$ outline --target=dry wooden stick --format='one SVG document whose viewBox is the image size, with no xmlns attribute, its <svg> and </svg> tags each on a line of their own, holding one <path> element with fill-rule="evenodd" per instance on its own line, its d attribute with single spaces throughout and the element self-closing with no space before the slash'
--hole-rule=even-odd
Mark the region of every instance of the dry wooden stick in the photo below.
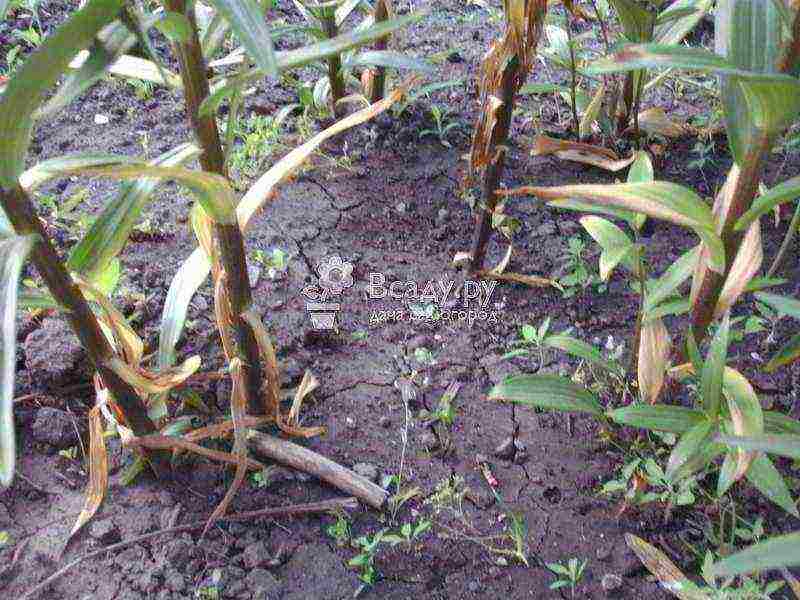
<svg viewBox="0 0 800 600">
<path fill-rule="evenodd" d="M 373 508 L 380 509 L 384 504 L 388 496 L 388 492 L 367 479 L 329 459 L 315 452 L 293 443 L 273 436 L 250 430 L 248 440 L 249 447 L 254 452 L 262 456 L 313 475 L 345 492 L 357 497 Z"/>
<path fill-rule="evenodd" d="M 203 529 L 207 523 L 207 519 L 152 532 L 131 539 L 107 546 L 98 550 L 82 555 L 63 567 L 21 596 L 19 600 L 27 600 L 36 596 L 83 561 L 141 543 L 162 535 L 180 533 Z M 294 516 L 298 515 L 337 511 L 358 508 L 357 498 L 334 499 L 325 501 L 250 511 L 220 517 L 219 521 L 241 521 L 264 517 Z"/>
</svg>

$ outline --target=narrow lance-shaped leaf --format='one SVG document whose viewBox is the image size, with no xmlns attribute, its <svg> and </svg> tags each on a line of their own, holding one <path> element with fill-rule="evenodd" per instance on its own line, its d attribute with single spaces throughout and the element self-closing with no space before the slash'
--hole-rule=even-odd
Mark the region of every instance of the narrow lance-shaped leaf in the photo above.
<svg viewBox="0 0 800 600">
<path fill-rule="evenodd" d="M 612 362 L 604 358 L 599 350 L 587 343 L 570 336 L 561 334 L 546 336 L 544 341 L 544 345 L 553 348 L 561 350 L 574 356 L 585 360 L 591 364 L 602 368 L 612 373 L 619 373 L 619 367 Z"/>
<path fill-rule="evenodd" d="M 748 210 L 740 217 L 735 226 L 735 231 L 743 231 L 761 216 L 770 212 L 777 206 L 784 203 L 793 201 L 800 196 L 800 176 L 796 176 L 782 183 L 775 186 L 765 193 L 756 198 Z"/>
<path fill-rule="evenodd" d="M 681 477 L 690 476 L 694 468 L 686 468 L 690 465 L 702 468 L 703 464 L 696 464 L 695 459 L 704 453 L 706 448 L 712 441 L 712 436 L 715 425 L 709 421 L 703 421 L 682 435 L 678 442 L 671 452 L 666 469 L 666 478 L 674 483 Z"/>
<path fill-rule="evenodd" d="M 662 11 L 659 15 L 656 25 L 653 38 L 656 43 L 663 44 L 678 44 L 693 29 L 709 10 L 713 4 L 715 0 L 676 0 Z"/>
<path fill-rule="evenodd" d="M 715 418 L 719 414 L 722 389 L 729 337 L 730 323 L 730 316 L 726 313 L 711 343 L 701 375 L 700 388 L 701 401 L 706 412 L 711 418 Z"/>
<path fill-rule="evenodd" d="M 671 264 L 667 270 L 653 285 L 649 287 L 645 300 L 644 307 L 644 312 L 649 313 L 655 309 L 658 305 L 675 294 L 680 287 L 691 275 L 698 260 L 700 248 L 698 246 L 685 252 L 678 260 Z"/>
<path fill-rule="evenodd" d="M 0 130 L 3 140 L 0 150 L 0 185 L 12 187 L 23 170 L 33 124 L 32 116 L 42 102 L 47 91 L 64 72 L 73 56 L 80 50 L 89 46 L 100 29 L 115 18 L 122 5 L 122 0 L 89 0 L 84 7 L 76 12 L 53 34 L 47 37 L 37 51 L 32 54 L 10 80 L 0 100 Z"/>
<path fill-rule="evenodd" d="M 0 241 L 0 284 L 1 288 L 0 299 L 0 331 L 2 332 L 0 362 L 0 484 L 7 487 L 12 482 L 15 464 L 16 446 L 14 431 L 13 404 L 13 395 L 16 360 L 16 312 L 19 275 L 24 261 L 35 240 L 33 236 L 14 236 Z"/>
<path fill-rule="evenodd" d="M 773 537 L 723 559 L 713 566 L 713 573 L 719 577 L 725 577 L 746 574 L 758 571 L 764 571 L 781 567 L 788 567 L 800 565 L 800 532 Z"/>
<path fill-rule="evenodd" d="M 768 457 L 764 454 L 757 454 L 746 475 L 748 481 L 752 484 L 766 497 L 789 513 L 800 518 L 795 502 L 783 477 Z"/>
<path fill-rule="evenodd" d="M 411 14 L 378 23 L 363 30 L 341 34 L 333 38 L 286 52 L 277 52 L 276 57 L 278 70 L 282 71 L 297 68 L 344 52 L 351 49 L 373 41 L 421 19 L 425 16 L 425 11 L 417 11 Z M 201 104 L 200 115 L 212 114 L 222 102 L 236 90 L 262 77 L 264 73 L 259 67 L 242 74 L 223 80 L 213 87 L 212 94 Z"/>
<path fill-rule="evenodd" d="M 714 221 L 710 208 L 696 193 L 688 188 L 670 182 L 654 181 L 647 183 L 602 184 L 571 185 L 548 187 L 526 186 L 509 190 L 498 190 L 497 194 L 506 196 L 525 195 L 532 195 L 547 201 L 567 199 L 577 199 L 589 203 L 626 209 L 688 227 L 695 231 L 707 245 L 711 254 L 711 263 L 714 271 L 724 272 L 725 262 L 724 249 L 720 238 L 715 231 Z"/>
<path fill-rule="evenodd" d="M 263 14 L 257 3 L 253 0 L 210 0 L 216 9 L 225 16 L 234 32 L 258 66 L 267 75 L 274 78 L 278 77 L 278 68 L 275 54 L 272 45 L 271 33 Z"/>
<path fill-rule="evenodd" d="M 619 424 L 652 430 L 683 434 L 699 424 L 708 421 L 704 411 L 678 406 L 672 406 L 660 404 L 652 405 L 637 403 L 610 411 L 607 415 L 610 419 Z"/>
<path fill-rule="evenodd" d="M 749 436 L 733 436 L 723 435 L 719 436 L 719 441 L 733 447 L 751 451 L 761 451 L 787 457 L 796 460 L 800 460 L 800 435 L 794 434 L 777 434 L 773 435 Z"/>
<path fill-rule="evenodd" d="M 754 436 L 761 435 L 764 431 L 764 419 L 760 402 L 752 386 L 742 374 L 732 368 L 726 367 L 723 382 L 723 389 L 728 405 L 733 431 L 737 436 Z M 730 482 L 738 481 L 744 476 L 756 455 L 757 454 L 740 449 L 735 451 L 736 463 L 735 471 L 730 473 Z M 723 489 L 718 489 L 719 496 L 724 493 Z"/>
<path fill-rule="evenodd" d="M 770 359 L 765 368 L 766 372 L 773 372 L 777 369 L 793 362 L 800 358 L 800 334 L 795 334 L 788 342 L 782 346 L 778 352 Z"/>
<path fill-rule="evenodd" d="M 596 242 L 600 245 L 602 250 L 599 261 L 599 272 L 602 280 L 607 281 L 614 269 L 620 262 L 633 274 L 638 273 L 638 261 L 636 255 L 636 249 L 632 240 L 618 227 L 609 221 L 600 217 L 588 216 L 580 219 L 581 224 Z"/>
<path fill-rule="evenodd" d="M 68 269 L 93 279 L 92 275 L 103 271 L 109 263 L 123 248 L 151 197 L 158 183 L 156 179 L 144 178 L 133 183 L 123 185 L 118 195 L 110 201 L 94 221 L 82 239 L 72 249 L 67 264 Z M 154 166 L 170 167 L 186 163 L 199 155 L 200 150 L 195 144 L 184 144 L 168 151 L 149 163 Z"/>
<path fill-rule="evenodd" d="M 596 397 L 583 387 L 566 378 L 552 375 L 534 375 L 513 376 L 494 386 L 488 395 L 488 399 L 505 401 L 534 406 L 542 408 L 566 411 L 585 412 L 598 416 L 603 415 L 603 411 Z"/>
<path fill-rule="evenodd" d="M 642 324 L 639 351 L 637 359 L 637 372 L 640 396 L 643 401 L 654 404 L 657 400 L 663 385 L 671 348 L 671 340 L 666 328 L 661 319 L 650 319 Z"/>
</svg>

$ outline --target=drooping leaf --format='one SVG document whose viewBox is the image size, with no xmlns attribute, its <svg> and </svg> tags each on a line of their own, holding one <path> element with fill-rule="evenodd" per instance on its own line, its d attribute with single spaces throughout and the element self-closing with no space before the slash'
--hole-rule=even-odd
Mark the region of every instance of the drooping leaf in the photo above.
<svg viewBox="0 0 800 600">
<path fill-rule="evenodd" d="M 22 173 L 19 178 L 20 185 L 29 193 L 37 189 L 46 183 L 56 178 L 63 177 L 80 170 L 99 167 L 116 166 L 124 164 L 139 163 L 140 159 L 134 157 L 104 153 L 88 152 L 61 156 L 41 161 Z"/>
<path fill-rule="evenodd" d="M 714 565 L 713 572 L 717 577 L 725 577 L 750 573 L 758 571 L 764 571 L 781 567 L 790 567 L 800 564 L 800 532 L 773 537 L 723 559 Z"/>
<path fill-rule="evenodd" d="M 787 457 L 796 460 L 800 460 L 800 435 L 794 434 L 773 434 L 775 435 L 745 436 L 720 436 L 718 440 L 733 447 L 751 451 L 760 451 Z"/>
<path fill-rule="evenodd" d="M 494 386 L 488 395 L 488 399 L 525 404 L 542 408 L 574 412 L 585 412 L 598 416 L 603 415 L 603 410 L 594 394 L 567 378 L 551 375 L 540 375 L 534 374 L 513 376 Z"/>
<path fill-rule="evenodd" d="M 652 405 L 637 403 L 611 411 L 606 415 L 617 424 L 654 430 L 682 434 L 703 422 L 708 421 L 703 411 L 679 406 L 672 406 L 660 404 Z"/>
<path fill-rule="evenodd" d="M 715 418 L 719 413 L 722 394 L 723 379 L 725 370 L 730 327 L 730 315 L 726 314 L 719 326 L 717 331 L 713 338 L 702 370 L 699 391 L 704 409 L 711 418 Z"/>
<path fill-rule="evenodd" d="M 0 284 L 2 288 L 0 295 L 0 317 L 3 321 L 0 325 L 2 349 L 0 364 L 0 485 L 8 487 L 11 483 L 14 475 L 16 451 L 13 410 L 13 396 L 16 361 L 16 313 L 19 275 L 23 264 L 35 241 L 34 236 L 13 236 L 0 240 Z"/>
<path fill-rule="evenodd" d="M 567 199 L 577 199 L 584 202 L 634 211 L 690 228 L 698 234 L 710 250 L 714 271 L 724 272 L 725 260 L 723 244 L 715 229 L 714 219 L 708 205 L 690 189 L 670 182 L 654 181 L 646 183 L 600 184 L 569 185 L 548 187 L 525 186 L 509 190 L 498 190 L 498 195 L 532 195 L 547 201 Z"/>
<path fill-rule="evenodd" d="M 255 0 L 210 0 L 211 4 L 223 15 L 230 24 L 233 31 L 261 71 L 269 77 L 278 78 L 278 64 L 272 44 L 271 33 L 266 23 L 263 12 Z"/>
<path fill-rule="evenodd" d="M 118 195 L 110 201 L 94 221 L 82 239 L 72 249 L 67 264 L 68 269 L 79 273 L 92 280 L 92 273 L 102 272 L 110 260 L 119 254 L 127 241 L 149 201 L 158 183 L 156 179 L 144 178 L 131 184 L 124 184 Z M 168 151 L 149 163 L 153 166 L 173 167 L 183 164 L 197 157 L 201 150 L 194 144 L 186 143 Z"/>
<path fill-rule="evenodd" d="M 33 124 L 33 114 L 41 104 L 47 92 L 65 71 L 72 57 L 80 50 L 92 44 L 96 34 L 105 25 L 115 19 L 122 5 L 122 0 L 88 0 L 82 9 L 77 11 L 51 35 L 47 37 L 37 51 L 32 53 L 10 80 L 0 100 L 0 132 L 3 142 L 0 148 L 0 185 L 12 187 L 23 170 Z"/>
<path fill-rule="evenodd" d="M 736 301 L 745 290 L 749 282 L 759 271 L 763 258 L 763 250 L 760 229 L 760 223 L 754 222 L 748 230 L 739 247 L 719 296 L 713 315 L 718 318 L 730 310 Z"/>
</svg>

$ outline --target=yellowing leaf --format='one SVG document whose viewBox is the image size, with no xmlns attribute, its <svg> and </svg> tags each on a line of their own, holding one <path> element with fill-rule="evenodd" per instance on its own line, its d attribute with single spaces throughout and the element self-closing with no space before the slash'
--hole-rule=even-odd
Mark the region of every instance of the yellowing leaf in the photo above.
<svg viewBox="0 0 800 600">
<path fill-rule="evenodd" d="M 192 356 L 181 365 L 164 370 L 157 373 L 153 373 L 141 368 L 134 368 L 118 358 L 114 358 L 109 361 L 109 366 L 118 376 L 144 394 L 157 394 L 165 392 L 181 384 L 200 367 L 200 356 Z"/>
<path fill-rule="evenodd" d="M 663 108 L 659 107 L 653 107 L 639 113 L 638 118 L 639 128 L 649 134 L 655 134 L 670 138 L 679 138 L 689 133 L 689 129 L 684 125 L 678 123 L 669 118 Z"/>
<path fill-rule="evenodd" d="M 656 578 L 664 589 L 676 596 L 681 600 L 712 600 L 711 596 L 690 581 L 664 553 L 635 535 L 625 534 L 627 546 L 634 552 L 644 565 Z"/>
<path fill-rule="evenodd" d="M 746 288 L 751 279 L 759 272 L 763 259 L 763 252 L 760 229 L 760 224 L 757 219 L 750 226 L 740 246 L 722 290 L 717 304 L 714 311 L 714 318 L 721 318 L 733 305 Z"/>
<path fill-rule="evenodd" d="M 654 404 L 657 400 L 663 385 L 668 363 L 671 346 L 671 341 L 668 333 L 661 319 L 652 319 L 642 323 L 637 367 L 638 375 L 638 383 L 641 397 L 643 402 Z"/>
</svg>

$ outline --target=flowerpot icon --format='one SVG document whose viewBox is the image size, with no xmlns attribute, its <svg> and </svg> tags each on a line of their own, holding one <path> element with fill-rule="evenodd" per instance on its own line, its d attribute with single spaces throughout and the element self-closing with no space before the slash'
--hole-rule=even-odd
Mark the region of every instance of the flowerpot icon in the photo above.
<svg viewBox="0 0 800 600">
<path fill-rule="evenodd" d="M 313 327 L 318 330 L 332 330 L 336 329 L 336 314 L 342 306 L 338 303 L 322 303 L 306 302 L 306 309 L 310 316 Z"/>
</svg>

